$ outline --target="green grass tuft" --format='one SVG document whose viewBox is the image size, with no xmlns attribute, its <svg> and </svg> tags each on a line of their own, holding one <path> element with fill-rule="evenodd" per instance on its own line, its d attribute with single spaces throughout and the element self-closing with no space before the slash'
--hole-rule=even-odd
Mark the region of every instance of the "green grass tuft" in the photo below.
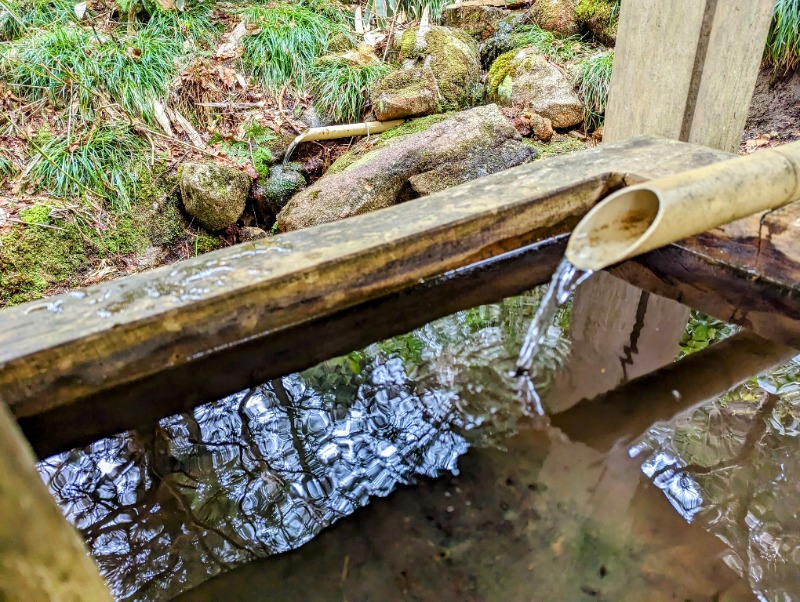
<svg viewBox="0 0 800 602">
<path fill-rule="evenodd" d="M 184 42 L 189 42 L 210 49 L 223 29 L 221 23 L 213 18 L 211 3 L 194 4 L 184 11 L 168 11 L 157 9 L 153 11 L 144 28 L 155 36 L 167 38 L 177 38 Z"/>
<path fill-rule="evenodd" d="M 371 62 L 365 65 L 358 65 L 342 57 L 323 57 L 317 61 L 311 72 L 311 89 L 316 110 L 339 123 L 354 122 L 360 120 L 364 105 L 370 90 L 375 83 L 390 71 L 390 66 L 380 62 Z"/>
<path fill-rule="evenodd" d="M 128 208 L 136 192 L 137 179 L 136 175 L 141 157 L 145 149 L 145 142 L 133 133 L 130 127 L 125 124 L 111 124 L 98 125 L 85 135 L 66 134 L 33 140 L 32 145 L 35 152 L 34 164 L 29 173 L 30 181 L 39 189 L 45 190 L 54 196 L 66 198 L 79 197 L 91 192 L 108 201 L 114 209 L 124 210 Z"/>
<path fill-rule="evenodd" d="M 259 28 L 258 34 L 245 37 L 243 41 L 243 60 L 247 69 L 264 83 L 270 91 L 276 92 L 290 79 L 295 91 L 302 90 L 316 59 L 327 51 L 329 40 L 337 34 L 348 35 L 347 30 L 341 22 L 321 13 L 317 13 L 302 5 L 280 2 L 272 5 L 252 4 L 241 12 L 248 23 Z"/>
<path fill-rule="evenodd" d="M 596 128 L 602 125 L 608 97 L 614 55 L 613 51 L 608 51 L 583 60 L 576 65 L 574 78 L 578 93 L 582 99 L 585 109 L 587 127 Z"/>
<path fill-rule="evenodd" d="M 402 11 L 413 20 L 418 20 L 422 17 L 423 10 L 427 7 L 429 12 L 429 16 L 432 21 L 436 21 L 440 18 L 444 8 L 447 3 L 443 0 L 368 0 L 366 6 L 365 17 L 375 19 L 379 25 L 384 25 L 398 13 Z"/>
<path fill-rule="evenodd" d="M 0 0 L 0 40 L 12 40 L 27 34 L 37 27 L 49 27 L 77 20 L 74 13 L 74 2 L 67 0 Z"/>
<path fill-rule="evenodd" d="M 800 2 L 796 0 L 776 0 L 772 23 L 765 52 L 766 60 L 776 71 L 781 70 L 788 72 L 800 66 Z"/>
<path fill-rule="evenodd" d="M 174 58 L 181 55 L 181 43 L 144 29 L 137 36 L 117 38 L 70 26 L 59 26 L 46 31 L 39 31 L 13 42 L 0 63 L 0 73 L 17 93 L 33 100 L 48 96 L 57 103 L 65 105 L 77 98 L 83 119 L 90 120 L 94 117 L 94 107 L 101 103 L 116 102 L 125 110 L 153 122 L 152 100 L 165 96 L 176 69 Z"/>
<path fill-rule="evenodd" d="M 581 46 L 580 37 L 576 36 L 566 37 L 560 37 L 535 25 L 527 25 L 516 28 L 509 38 L 509 50 L 519 48 L 531 46 L 535 47 L 539 53 L 543 54 L 553 61 L 561 63 L 573 60 Z"/>
</svg>

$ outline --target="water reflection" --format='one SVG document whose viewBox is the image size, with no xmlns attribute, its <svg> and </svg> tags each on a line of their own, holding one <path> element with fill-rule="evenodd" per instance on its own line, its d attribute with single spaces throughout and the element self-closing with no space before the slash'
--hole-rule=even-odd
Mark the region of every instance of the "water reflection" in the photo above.
<svg viewBox="0 0 800 602">
<path fill-rule="evenodd" d="M 725 557 L 726 563 L 747 579 L 760 600 L 785 601 L 797 599 L 800 592 L 800 518 L 797 509 L 800 498 L 800 361 L 795 359 L 784 366 L 734 389 L 719 400 L 702 406 L 668 423 L 654 426 L 630 454 L 644 456 L 642 470 L 664 493 L 675 509 L 688 521 L 692 521 L 718 536 L 730 548 Z"/>
<path fill-rule="evenodd" d="M 523 411 L 514 401 L 513 365 L 525 325 L 539 304 L 539 291 L 495 305 L 467 311 L 431 324 L 418 331 L 324 363 L 304 373 L 286 377 L 194 409 L 192 413 L 167 418 L 152 427 L 102 440 L 84 449 L 61 454 L 40 463 L 39 469 L 68 518 L 80 529 L 111 588 L 118 599 L 164 600 L 245 562 L 298 547 L 334 521 L 418 476 L 436 477 L 443 472 L 457 473 L 457 459 L 472 445 L 498 445 L 513 432 Z M 556 326 L 549 333 L 541 359 L 541 386 L 546 388 L 548 375 L 566 355 L 566 341 Z"/>
</svg>

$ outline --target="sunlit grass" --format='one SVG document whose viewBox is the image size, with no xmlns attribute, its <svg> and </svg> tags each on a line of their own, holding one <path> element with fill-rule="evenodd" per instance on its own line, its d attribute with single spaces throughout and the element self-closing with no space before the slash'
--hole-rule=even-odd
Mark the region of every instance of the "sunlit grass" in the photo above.
<svg viewBox="0 0 800 602">
<path fill-rule="evenodd" d="M 31 143 L 34 164 L 29 173 L 30 182 L 38 189 L 56 197 L 81 199 L 88 193 L 92 193 L 106 200 L 113 208 L 121 210 L 128 208 L 136 192 L 136 171 L 145 147 L 144 141 L 135 135 L 129 125 L 120 123 L 109 123 L 93 127 L 86 133 L 61 133 L 55 136 L 39 135 Z"/>
<path fill-rule="evenodd" d="M 0 67 L 0 73 L 15 93 L 33 100 L 48 97 L 62 107 L 78 100 L 81 116 L 88 120 L 94 118 L 94 109 L 101 104 L 117 103 L 125 111 L 152 121 L 152 101 L 165 95 L 176 68 L 175 60 L 181 53 L 181 46 L 178 41 L 144 30 L 131 37 L 115 37 L 67 25 L 55 27 L 47 31 L 41 30 L 7 45 Z"/>
<path fill-rule="evenodd" d="M 256 4 L 248 6 L 242 13 L 248 23 L 259 28 L 258 34 L 247 36 L 243 41 L 243 60 L 247 69 L 269 89 L 275 93 L 289 80 L 295 90 L 302 90 L 316 59 L 326 52 L 330 39 L 336 35 L 349 35 L 343 24 L 324 14 L 318 13 L 302 5 L 281 2 L 268 5 Z"/>
<path fill-rule="evenodd" d="M 765 53 L 767 62 L 773 66 L 775 70 L 790 71 L 800 66 L 800 0 L 776 0 L 774 13 Z"/>
<path fill-rule="evenodd" d="M 184 41 L 188 41 L 204 47 L 211 48 L 223 28 L 220 22 L 214 18 L 210 2 L 197 4 L 192 4 L 186 11 L 168 11 L 157 9 L 151 15 L 144 28 L 149 31 L 155 36 L 176 37 Z"/>
<path fill-rule="evenodd" d="M 11 40 L 29 33 L 32 29 L 40 27 L 50 27 L 76 20 L 74 12 L 74 2 L 67 0 L 0 0 L 0 40 Z"/>
<path fill-rule="evenodd" d="M 365 64 L 356 64 L 349 60 L 341 57 L 322 57 L 311 70 L 311 89 L 316 110 L 338 123 L 354 122 L 360 119 L 370 89 L 382 77 L 390 71 L 390 67 L 384 63 L 376 61 Z"/>
<path fill-rule="evenodd" d="M 603 122 L 608 96 L 614 55 L 613 51 L 608 51 L 601 54 L 585 59 L 577 64 L 575 70 L 575 80 L 578 92 L 584 104 L 586 116 L 585 121 L 590 128 L 598 128 Z"/>
</svg>

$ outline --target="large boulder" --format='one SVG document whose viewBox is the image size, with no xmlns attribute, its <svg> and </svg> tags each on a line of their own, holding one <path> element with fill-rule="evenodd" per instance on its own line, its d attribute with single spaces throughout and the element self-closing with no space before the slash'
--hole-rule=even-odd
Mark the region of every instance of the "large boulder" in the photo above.
<svg viewBox="0 0 800 602">
<path fill-rule="evenodd" d="M 279 228 L 284 231 L 298 229 L 336 220 L 390 206 L 404 200 L 439 191 L 451 186 L 532 160 L 536 155 L 536 150 L 524 143 L 515 128 L 502 114 L 496 105 L 488 105 L 453 114 L 446 117 L 437 115 L 416 120 L 422 124 L 433 123 L 420 131 L 414 131 L 420 125 L 412 122 L 384 135 L 363 141 L 352 151 L 339 159 L 323 177 L 311 186 L 293 197 L 278 216 Z"/>
<path fill-rule="evenodd" d="M 239 170 L 208 163 L 189 163 L 182 167 L 180 178 L 180 187 L 184 207 L 187 213 L 199 222 L 202 226 L 211 231 L 218 231 L 234 224 L 243 213 L 252 180 L 247 174 Z"/>
<path fill-rule="evenodd" d="M 580 27 L 577 17 L 577 7 L 580 0 L 537 0 L 530 10 L 530 15 L 534 23 L 543 29 L 565 36 L 571 36 L 580 33 Z"/>
<path fill-rule="evenodd" d="M 411 27 L 402 34 L 399 44 L 399 57 L 404 68 L 420 67 L 430 69 L 435 78 L 439 94 L 439 111 L 457 110 L 472 105 L 480 94 L 480 65 L 477 45 L 468 34 L 459 30 L 440 26 Z"/>
<path fill-rule="evenodd" d="M 584 108 L 567 75 L 557 66 L 550 62 L 533 47 L 529 47 L 505 53 L 496 59 L 489 72 L 487 80 L 487 91 L 489 98 L 503 105 L 528 109 L 550 120 L 553 128 L 565 128 L 581 123 L 584 118 Z"/>
<path fill-rule="evenodd" d="M 412 116 L 423 116 L 437 112 L 439 108 L 440 95 L 436 78 L 431 68 L 423 66 L 397 70 L 384 77 L 372 93 L 372 105 L 377 119 L 382 121 Z"/>
</svg>

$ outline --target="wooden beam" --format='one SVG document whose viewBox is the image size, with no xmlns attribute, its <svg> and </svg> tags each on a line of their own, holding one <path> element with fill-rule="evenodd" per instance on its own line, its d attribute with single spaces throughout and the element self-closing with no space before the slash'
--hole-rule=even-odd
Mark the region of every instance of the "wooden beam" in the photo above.
<svg viewBox="0 0 800 602">
<path fill-rule="evenodd" d="M 394 333 L 395 314 L 371 314 L 371 323 L 352 315 L 341 324 L 358 325 L 358 333 L 337 332 L 337 341 L 320 341 L 317 320 L 346 314 L 346 310 L 410 289 L 427 280 L 565 231 L 610 189 L 621 184 L 627 175 L 636 179 L 656 177 L 725 159 L 731 155 L 679 143 L 649 138 L 639 138 L 513 169 L 405 204 L 347 220 L 247 243 L 139 275 L 0 311 L 0 400 L 7 403 L 41 456 L 183 410 L 281 374 L 309 366 L 322 359 Z M 452 312 L 455 306 L 428 300 L 421 308 L 399 294 L 396 307 L 415 313 L 408 328 Z M 537 283 L 535 278 L 516 291 L 498 288 L 496 297 L 464 296 L 465 303 L 488 302 Z"/>
<path fill-rule="evenodd" d="M 754 88 L 773 9 L 774 0 L 623 0 L 603 140 L 610 142 L 641 134 L 655 134 L 731 151 L 737 149 Z M 578 350 L 557 379 L 551 401 L 563 410 L 584 397 L 591 397 L 673 361 L 690 311 L 672 300 L 681 296 L 668 298 L 650 294 L 603 273 L 578 288 L 573 307 L 573 349 Z M 596 341 L 603 340 L 602 350 L 597 348 Z"/>
<path fill-rule="evenodd" d="M 111 601 L 112 597 L 105 585 L 77 531 L 66 520 L 35 468 L 35 458 L 28 444 L 7 408 L 0 403 L 0 518 L 0 600 L 17 601 L 51 600 L 76 601 L 82 600 Z"/>
</svg>

